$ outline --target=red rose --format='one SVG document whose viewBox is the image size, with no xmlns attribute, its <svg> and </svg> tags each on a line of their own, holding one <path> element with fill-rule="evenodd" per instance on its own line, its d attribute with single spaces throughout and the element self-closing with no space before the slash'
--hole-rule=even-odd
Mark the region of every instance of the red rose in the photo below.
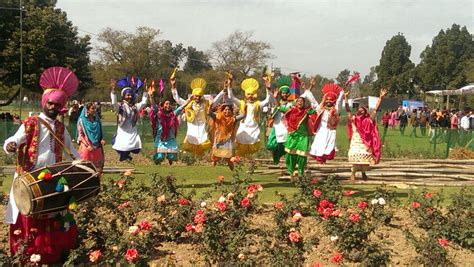
<svg viewBox="0 0 474 267">
<path fill-rule="evenodd" d="M 446 239 L 438 239 L 438 244 L 443 247 L 447 247 L 449 245 L 449 241 Z"/>
<path fill-rule="evenodd" d="M 428 192 L 424 194 L 424 197 L 427 198 L 432 198 L 433 196 L 433 194 L 429 192 Z"/>
<path fill-rule="evenodd" d="M 250 194 L 255 194 L 253 193 L 257 192 L 257 186 L 255 185 L 249 185 L 247 188 L 247 192 Z"/>
<path fill-rule="evenodd" d="M 225 203 L 226 202 L 218 202 L 217 201 L 216 206 L 220 212 L 224 212 L 225 211 L 227 207 Z"/>
<path fill-rule="evenodd" d="M 324 208 L 333 208 L 334 206 L 334 204 L 329 201 L 325 199 L 324 199 L 320 201 L 319 206 L 319 207 Z"/>
<path fill-rule="evenodd" d="M 283 204 L 280 202 L 276 202 L 274 205 L 275 209 L 282 209 L 283 208 Z"/>
<path fill-rule="evenodd" d="M 358 204 L 358 208 L 362 209 L 363 210 L 367 208 L 368 204 L 367 202 L 363 201 Z"/>
<path fill-rule="evenodd" d="M 356 213 L 352 213 L 351 215 L 350 213 L 349 219 L 353 222 L 358 222 L 360 219 L 360 215 Z"/>
<path fill-rule="evenodd" d="M 331 260 L 331 264 L 332 263 L 338 264 L 342 262 L 343 260 L 343 255 L 341 253 L 337 252 L 331 257 L 330 262 Z"/>
<path fill-rule="evenodd" d="M 139 226 L 141 230 L 143 230 L 147 231 L 151 229 L 152 227 L 150 223 L 148 221 L 144 220 L 140 223 L 140 225 Z"/>
<path fill-rule="evenodd" d="M 135 249 L 127 249 L 127 250 L 125 254 L 125 259 L 130 262 L 131 262 L 135 261 L 138 257 L 138 251 Z"/>
<path fill-rule="evenodd" d="M 243 198 L 240 204 L 242 205 L 240 206 L 247 208 L 250 204 L 250 199 L 246 197 L 244 198 Z"/>
<path fill-rule="evenodd" d="M 90 252 L 89 257 L 90 262 L 92 262 L 93 263 L 98 261 L 102 255 L 102 254 L 100 250 L 97 250 Z"/>
<path fill-rule="evenodd" d="M 193 225 L 189 223 L 190 224 L 186 224 L 185 229 L 187 232 L 193 231 L 194 230 L 194 226 Z"/>
<path fill-rule="evenodd" d="M 417 209 L 422 206 L 421 205 L 419 202 L 414 201 L 413 203 L 412 201 L 412 207 L 415 209 Z"/>
<path fill-rule="evenodd" d="M 178 200 L 178 204 L 183 205 L 181 206 L 188 205 L 191 203 L 186 199 L 183 198 Z"/>
<path fill-rule="evenodd" d="M 314 189 L 313 194 L 314 197 L 319 198 L 322 194 L 323 193 L 319 190 L 318 189 Z"/>
<path fill-rule="evenodd" d="M 356 191 L 348 190 L 349 191 L 345 191 L 345 196 L 348 197 L 356 193 Z"/>
<path fill-rule="evenodd" d="M 300 235 L 298 231 L 291 231 L 288 236 L 290 241 L 293 243 L 297 243 L 300 242 Z"/>
</svg>

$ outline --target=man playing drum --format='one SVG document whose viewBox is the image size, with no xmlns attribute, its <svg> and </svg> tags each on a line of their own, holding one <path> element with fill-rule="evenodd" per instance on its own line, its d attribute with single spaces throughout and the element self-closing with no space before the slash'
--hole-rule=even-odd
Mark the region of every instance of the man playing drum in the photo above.
<svg viewBox="0 0 474 267">
<path fill-rule="evenodd" d="M 77 158 L 79 157 L 71 142 L 71 138 L 63 123 L 56 119 L 60 111 L 64 106 L 67 100 L 76 90 L 79 82 L 76 76 L 70 70 L 60 67 L 53 67 L 44 71 L 40 79 L 40 85 L 44 90 L 41 102 L 43 109 L 39 116 L 29 117 L 25 120 L 15 134 L 6 140 L 3 147 L 7 154 L 18 152 L 18 164 L 15 178 L 23 173 L 68 159 L 73 155 Z M 10 225 L 10 248 L 13 256 L 22 245 L 26 245 L 25 252 L 28 256 L 38 254 L 41 258 L 39 264 L 49 264 L 58 262 L 64 259 L 70 249 L 76 247 L 77 227 L 72 221 L 65 220 L 59 213 L 51 213 L 34 217 L 27 217 L 20 214 L 17 206 L 14 201 L 13 190 L 11 190 L 6 213 L 6 223 Z M 62 153 L 67 150 L 70 154 Z"/>
</svg>

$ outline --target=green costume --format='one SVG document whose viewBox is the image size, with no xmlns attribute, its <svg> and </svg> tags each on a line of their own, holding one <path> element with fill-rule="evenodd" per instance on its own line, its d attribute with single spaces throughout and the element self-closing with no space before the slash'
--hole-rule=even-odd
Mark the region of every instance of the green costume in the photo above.
<svg viewBox="0 0 474 267">
<path fill-rule="evenodd" d="M 285 142 L 286 159 L 286 163 L 289 174 L 292 175 L 297 164 L 298 166 L 298 175 L 302 177 L 307 161 L 308 150 L 310 144 L 309 133 L 307 124 L 308 120 L 308 115 L 314 114 L 316 112 L 312 109 L 302 109 L 300 110 L 294 107 L 285 116 L 287 117 L 288 125 L 288 131 L 289 131 L 286 143 Z M 281 107 L 278 109 L 282 112 L 285 112 L 289 109 L 285 107 Z M 296 112 L 290 112 L 294 110 Z"/>
</svg>

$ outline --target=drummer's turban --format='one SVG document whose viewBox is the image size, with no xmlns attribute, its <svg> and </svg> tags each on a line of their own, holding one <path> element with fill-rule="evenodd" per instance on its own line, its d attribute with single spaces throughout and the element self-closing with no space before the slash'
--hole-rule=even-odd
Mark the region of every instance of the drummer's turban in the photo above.
<svg viewBox="0 0 474 267">
<path fill-rule="evenodd" d="M 47 69 L 41 74 L 40 81 L 40 85 L 44 90 L 41 103 L 43 108 L 48 101 L 50 101 L 58 104 L 62 107 L 60 108 L 64 107 L 69 97 L 74 94 L 77 88 L 79 83 L 78 79 L 74 73 L 70 70 L 66 68 L 60 67 L 52 67 Z"/>
</svg>

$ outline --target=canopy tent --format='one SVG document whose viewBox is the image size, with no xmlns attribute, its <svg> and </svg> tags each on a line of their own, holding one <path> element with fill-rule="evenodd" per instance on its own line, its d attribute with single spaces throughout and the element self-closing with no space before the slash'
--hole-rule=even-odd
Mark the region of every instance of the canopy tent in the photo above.
<svg viewBox="0 0 474 267">
<path fill-rule="evenodd" d="M 439 95 L 461 95 L 474 94 L 474 84 L 470 84 L 459 89 L 451 90 L 437 90 L 429 91 L 425 92 L 428 94 Z"/>
<path fill-rule="evenodd" d="M 439 96 L 443 96 L 446 95 L 447 97 L 447 107 L 449 110 L 449 96 L 456 95 L 465 95 L 474 94 L 474 84 L 470 84 L 459 89 L 451 90 L 436 90 L 428 91 L 425 93 Z M 459 101 L 459 107 L 461 107 L 461 103 Z"/>
</svg>

